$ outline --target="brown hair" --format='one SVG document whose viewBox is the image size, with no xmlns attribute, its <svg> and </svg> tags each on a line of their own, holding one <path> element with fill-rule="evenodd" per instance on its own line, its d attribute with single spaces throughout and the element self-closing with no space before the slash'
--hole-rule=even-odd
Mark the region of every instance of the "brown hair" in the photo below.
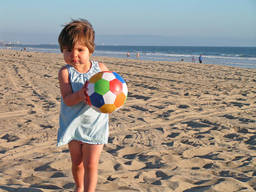
<svg viewBox="0 0 256 192">
<path fill-rule="evenodd" d="M 89 49 L 90 53 L 93 53 L 95 48 L 95 42 L 94 44 L 95 36 L 95 32 L 91 24 L 87 20 L 83 19 L 78 19 L 80 20 L 73 20 L 69 23 L 65 25 L 60 34 L 58 38 L 58 40 L 60 47 L 61 52 L 63 52 L 63 49 L 66 48 L 71 49 L 74 47 L 75 43 L 79 42 L 86 46 Z"/>
</svg>

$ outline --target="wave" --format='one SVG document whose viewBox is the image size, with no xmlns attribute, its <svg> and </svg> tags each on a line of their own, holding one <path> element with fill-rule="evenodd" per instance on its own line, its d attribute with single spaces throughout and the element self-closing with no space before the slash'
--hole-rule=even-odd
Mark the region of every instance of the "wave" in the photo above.
<svg viewBox="0 0 256 192">
<path fill-rule="evenodd" d="M 256 47 L 208 47 L 176 46 L 108 46 L 96 45 L 96 51 L 111 52 L 115 54 L 123 54 L 129 52 L 133 53 L 138 52 L 144 53 L 145 54 L 149 54 L 165 56 L 180 55 L 185 57 L 186 56 L 197 56 L 201 54 L 205 56 L 212 56 L 235 57 L 243 57 L 256 58 Z M 17 47 L 24 48 L 22 47 L 31 48 L 46 50 L 59 49 L 59 46 L 55 44 L 8 44 L 8 47 Z"/>
<path fill-rule="evenodd" d="M 203 62 L 209 64 L 215 64 L 237 66 L 247 68 L 256 68 L 256 48 L 254 47 L 249 48 L 233 47 L 229 48 L 203 47 L 181 47 L 147 46 L 96 46 L 96 49 L 93 55 L 96 56 L 102 56 L 123 58 L 127 58 L 126 54 L 130 51 L 130 58 L 136 59 L 136 53 L 140 51 L 140 59 L 145 60 L 150 60 L 173 61 L 182 61 L 191 62 L 193 57 L 197 60 L 199 55 L 202 54 L 203 56 Z M 59 46 L 57 45 L 48 45 L 44 44 L 40 45 L 24 45 L 21 44 L 17 45 L 12 45 L 7 47 L 11 49 L 19 50 L 26 47 L 27 51 L 58 53 L 60 53 Z M 6 45 L 1 47 L 6 48 Z"/>
<path fill-rule="evenodd" d="M 157 52 L 142 52 L 141 54 L 142 58 L 143 56 L 154 57 L 161 57 L 165 58 L 172 57 L 178 57 L 182 58 L 182 57 L 186 58 L 190 58 L 194 57 L 196 58 L 200 55 L 196 54 L 173 54 Z M 221 54 L 219 55 L 203 55 L 204 58 L 222 59 L 239 59 L 255 60 L 256 62 L 256 57 L 249 57 L 244 55 L 242 56 L 243 55 Z M 126 53 L 128 52 L 116 51 L 97 51 L 96 49 L 96 53 L 98 54 L 111 55 L 121 55 L 126 56 Z M 130 54 L 136 54 L 136 52 L 130 52 Z"/>
</svg>

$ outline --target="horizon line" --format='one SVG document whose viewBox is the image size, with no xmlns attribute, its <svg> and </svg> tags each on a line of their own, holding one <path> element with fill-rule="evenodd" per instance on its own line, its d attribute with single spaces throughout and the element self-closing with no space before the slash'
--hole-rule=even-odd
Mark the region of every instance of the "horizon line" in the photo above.
<svg viewBox="0 0 256 192">
<path fill-rule="evenodd" d="M 242 46 L 234 45 L 170 45 L 152 44 L 147 44 L 149 45 L 141 44 L 133 44 L 135 45 L 129 44 L 114 44 L 116 43 L 110 44 L 100 43 L 96 43 L 95 46 L 136 46 L 134 47 L 138 46 L 149 47 L 147 46 L 164 47 L 237 47 L 252 48 L 256 48 L 256 45 L 240 45 Z M 0 40 L 0 46 L 32 46 L 49 45 L 58 47 L 59 45 L 55 43 L 19 43 L 21 42 L 17 43 L 13 42 L 9 43 L 5 43 L 5 42 Z"/>
</svg>

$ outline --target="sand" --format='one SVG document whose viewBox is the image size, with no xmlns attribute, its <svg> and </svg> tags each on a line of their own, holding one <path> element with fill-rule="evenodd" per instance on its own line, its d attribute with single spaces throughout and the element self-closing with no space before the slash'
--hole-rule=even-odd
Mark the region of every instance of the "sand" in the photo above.
<svg viewBox="0 0 256 192">
<path fill-rule="evenodd" d="M 109 69 L 120 73 L 128 84 L 129 92 L 128 100 L 124 107 L 110 116 L 110 131 L 109 144 L 105 145 L 100 161 L 97 191 L 128 192 L 128 191 L 167 192 L 173 191 L 180 192 L 228 192 L 243 191 L 250 192 L 256 190 L 256 69 L 242 69 L 216 65 L 199 64 L 176 62 L 145 61 L 125 59 L 97 57 L 93 59 L 106 63 Z M 74 187 L 71 171 L 71 166 L 69 152 L 66 146 L 56 148 L 56 135 L 58 127 L 58 118 L 60 103 L 60 98 L 57 74 L 59 69 L 64 63 L 61 54 L 45 53 L 37 53 L 9 50 L 0 50 L 0 155 L 0 191 L 30 192 L 73 191 Z"/>
</svg>

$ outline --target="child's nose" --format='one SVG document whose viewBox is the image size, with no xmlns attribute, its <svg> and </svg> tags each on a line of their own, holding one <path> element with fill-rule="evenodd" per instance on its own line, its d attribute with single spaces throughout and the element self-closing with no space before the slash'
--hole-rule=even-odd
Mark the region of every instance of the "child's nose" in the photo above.
<svg viewBox="0 0 256 192">
<path fill-rule="evenodd" d="M 71 57 L 74 58 L 76 58 L 78 54 L 79 53 L 75 50 L 74 49 L 71 53 Z"/>
</svg>

